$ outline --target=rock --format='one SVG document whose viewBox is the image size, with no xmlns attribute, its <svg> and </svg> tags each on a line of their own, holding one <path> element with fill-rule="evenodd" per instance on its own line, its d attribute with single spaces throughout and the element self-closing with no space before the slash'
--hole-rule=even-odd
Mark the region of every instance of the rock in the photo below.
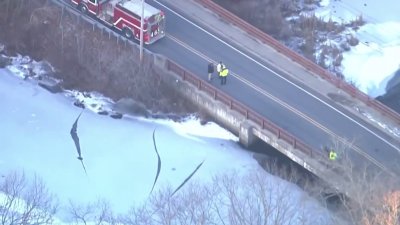
<svg viewBox="0 0 400 225">
<path fill-rule="evenodd" d="M 112 118 L 117 119 L 121 119 L 123 116 L 121 113 L 115 112 L 109 116 Z"/>
<path fill-rule="evenodd" d="M 397 70 L 395 74 L 390 81 L 388 81 L 386 88 L 386 92 L 383 96 L 378 96 L 376 99 L 392 109 L 398 113 L 400 113 L 400 69 L 398 70 Z"/>
<path fill-rule="evenodd" d="M 39 81 L 38 85 L 43 88 L 54 94 L 55 93 L 59 93 L 63 91 L 63 89 L 61 86 L 60 82 L 55 79 L 51 78 L 53 77 L 43 76 L 38 76 L 35 78 Z"/>
<path fill-rule="evenodd" d="M 100 110 L 102 111 L 98 111 L 97 114 L 102 115 L 108 115 L 109 113 L 105 110 Z"/>
<path fill-rule="evenodd" d="M 39 62 L 38 62 L 34 68 L 34 69 L 33 73 L 39 75 L 51 77 L 54 77 L 56 72 L 52 66 L 51 66 L 49 62 L 45 61 L 41 61 Z"/>
<path fill-rule="evenodd" d="M 5 56 L 1 55 L 0 56 L 0 68 L 3 68 L 11 64 L 11 59 Z"/>
<path fill-rule="evenodd" d="M 394 76 L 388 81 L 386 86 L 385 88 L 387 92 L 391 91 L 391 89 L 392 89 L 400 84 L 400 67 L 394 74 Z"/>
<path fill-rule="evenodd" d="M 123 98 L 119 100 L 118 100 L 113 107 L 113 110 L 117 112 L 122 114 L 126 114 L 136 116 L 140 116 L 149 117 L 150 113 L 146 108 L 144 104 L 138 102 L 130 98 Z"/>
<path fill-rule="evenodd" d="M 64 90 L 60 87 L 61 86 L 57 84 L 55 85 L 51 85 L 44 83 L 39 83 L 39 86 L 45 89 L 54 94 L 62 92 Z"/>
<path fill-rule="evenodd" d="M 85 106 L 83 102 L 82 101 L 76 100 L 74 103 L 74 105 L 80 108 L 85 109 Z"/>
<path fill-rule="evenodd" d="M 39 82 L 38 86 L 42 87 L 52 93 L 53 93 L 53 94 L 62 92 L 63 90 L 60 85 L 56 84 L 51 84 L 43 82 Z"/>
</svg>

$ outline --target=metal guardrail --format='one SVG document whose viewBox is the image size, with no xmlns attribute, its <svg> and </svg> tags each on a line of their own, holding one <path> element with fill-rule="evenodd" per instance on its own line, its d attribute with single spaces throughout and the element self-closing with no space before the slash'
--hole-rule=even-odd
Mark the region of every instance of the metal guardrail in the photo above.
<svg viewBox="0 0 400 225">
<path fill-rule="evenodd" d="M 285 141 L 290 144 L 294 148 L 299 150 L 311 157 L 316 157 L 318 156 L 324 158 L 320 151 L 313 150 L 312 148 L 304 143 L 288 132 L 276 125 L 272 122 L 268 120 L 264 117 L 238 101 L 234 99 L 208 83 L 202 80 L 197 76 L 186 70 L 171 60 L 167 60 L 167 69 L 177 74 L 184 80 L 190 83 L 195 86 L 200 90 L 205 92 L 211 96 L 216 100 L 220 101 L 226 105 L 231 109 L 238 112 L 243 115 L 247 119 L 252 121 L 257 124 L 263 129 L 267 130 L 275 135 L 280 139 Z"/>
<path fill-rule="evenodd" d="M 208 8 L 219 15 L 221 17 L 226 20 L 272 47 L 277 51 L 283 54 L 289 58 L 293 61 L 298 63 L 306 69 L 318 75 L 322 78 L 328 81 L 333 84 L 338 88 L 342 89 L 348 93 L 352 96 L 360 100 L 370 107 L 374 108 L 380 112 L 394 119 L 396 123 L 400 124 L 400 115 L 396 112 L 380 102 L 372 98 L 359 90 L 318 65 L 295 52 L 285 46 L 270 36 L 233 14 L 212 1 L 213 0 L 195 0 L 207 8 Z"/>
</svg>

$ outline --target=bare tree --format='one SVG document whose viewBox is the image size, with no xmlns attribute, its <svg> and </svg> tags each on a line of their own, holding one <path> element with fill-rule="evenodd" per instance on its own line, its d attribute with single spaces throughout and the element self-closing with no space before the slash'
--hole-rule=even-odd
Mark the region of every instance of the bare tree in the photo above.
<svg viewBox="0 0 400 225">
<path fill-rule="evenodd" d="M 342 194 L 337 190 L 330 190 L 334 193 L 336 191 L 337 196 L 339 196 L 343 207 L 342 216 L 348 219 L 353 224 L 392 224 L 383 222 L 378 220 L 390 221 L 393 215 L 397 215 L 398 211 L 394 210 L 387 211 L 388 205 L 396 204 L 396 192 L 391 191 L 396 189 L 397 178 L 394 177 L 383 168 L 381 168 L 365 159 L 358 152 L 363 151 L 356 146 L 356 141 L 351 141 L 338 137 L 333 137 L 331 147 L 338 155 L 338 159 L 329 163 L 330 168 L 342 177 L 343 186 L 348 194 Z"/>
<path fill-rule="evenodd" d="M 2 199 L 0 199 L 0 224 L 4 225 L 33 224 L 52 224 L 54 215 L 57 209 L 57 203 L 47 189 L 42 180 L 35 175 L 32 181 L 28 181 L 24 173 L 11 172 L 13 173 L 8 174 L 0 184 L 0 192 L 4 195 Z"/>
<path fill-rule="evenodd" d="M 188 225 L 195 224 L 200 225 L 215 224 L 216 222 L 215 212 L 212 209 L 213 202 L 215 195 L 215 193 L 212 188 L 210 188 L 206 185 L 194 182 L 190 182 L 188 186 L 183 188 L 184 191 L 177 197 L 176 204 L 179 210 L 177 215 L 178 219 L 180 225 Z"/>
<path fill-rule="evenodd" d="M 118 224 L 118 221 L 111 209 L 110 205 L 107 201 L 103 200 L 98 200 L 98 201 L 84 205 L 79 205 L 70 201 L 68 209 L 69 209 L 69 213 L 71 217 L 75 224 L 85 224 L 91 223 L 89 224 L 104 225 L 111 225 Z"/>
<path fill-rule="evenodd" d="M 294 185 L 262 172 L 250 171 L 255 173 L 244 175 L 240 175 L 236 173 L 224 174 L 216 176 L 210 184 L 200 184 L 192 181 L 171 198 L 171 188 L 167 188 L 153 194 L 143 206 L 137 208 L 133 208 L 129 215 L 124 218 L 123 223 L 139 225 L 143 224 L 178 225 L 189 225 L 193 224 L 200 225 L 205 224 L 232 225 L 265 224 L 287 225 L 296 224 L 308 225 L 309 224 L 333 224 L 333 223 L 327 211 L 318 207 L 310 208 L 311 198 L 305 195 L 293 194 Z M 316 201 L 313 205 L 318 205 Z"/>
<path fill-rule="evenodd" d="M 230 221 L 226 224 L 240 225 L 249 224 L 284 224 L 288 225 L 293 224 L 330 224 L 331 220 L 328 215 L 327 211 L 324 213 L 320 212 L 316 214 L 321 216 L 311 216 L 311 211 L 307 211 L 304 206 L 311 202 L 310 197 L 301 194 L 300 200 L 298 194 L 294 194 L 293 190 L 296 186 L 288 182 L 283 181 L 276 177 L 269 176 L 262 172 L 252 171 L 253 172 L 243 176 L 233 175 L 225 175 L 216 179 L 215 181 L 219 190 L 218 201 L 217 205 L 224 207 L 226 212 L 220 213 L 225 221 Z M 321 218 L 324 214 L 325 221 Z"/>
<path fill-rule="evenodd" d="M 132 209 L 129 215 L 122 217 L 115 217 L 108 202 L 99 201 L 82 206 L 70 202 L 69 211 L 75 224 L 95 224 L 102 225 L 121 224 L 188 225 L 219 224 L 224 225 L 230 224 L 234 225 L 245 224 L 276 224 L 282 225 L 301 224 L 305 225 L 312 224 L 330 224 L 329 220 L 325 220 L 310 214 L 324 215 L 324 212 L 317 208 L 307 211 L 309 199 L 307 196 L 301 196 L 292 193 L 294 184 L 277 180 L 279 178 L 268 176 L 264 173 L 252 171 L 254 174 L 240 175 L 234 173 L 216 176 L 210 184 L 202 184 L 192 181 L 171 198 L 172 188 L 167 187 L 150 196 L 144 205 Z M 51 204 L 51 196 L 47 195 L 43 183 L 36 178 L 32 185 L 27 185 L 25 176 L 14 173 L 6 177 L 1 187 L 6 197 L 1 203 L 1 224 L 52 224 L 55 209 Z M 54 209 L 51 211 L 43 209 Z"/>
<path fill-rule="evenodd" d="M 366 225 L 396 225 L 400 223 L 400 192 L 398 191 L 392 191 L 394 192 L 390 192 L 385 195 L 380 203 L 381 207 L 380 210 L 373 215 L 369 218 L 363 218 L 363 224 Z"/>
<path fill-rule="evenodd" d="M 138 207 L 133 207 L 129 213 L 121 219 L 124 224 L 133 225 L 144 225 L 148 224 L 161 225 L 167 225 L 178 224 L 177 221 L 178 210 L 179 208 L 177 203 L 176 205 L 176 198 L 170 198 L 172 192 L 172 188 L 168 186 L 156 192 L 152 193 L 147 201 L 142 205 Z"/>
</svg>

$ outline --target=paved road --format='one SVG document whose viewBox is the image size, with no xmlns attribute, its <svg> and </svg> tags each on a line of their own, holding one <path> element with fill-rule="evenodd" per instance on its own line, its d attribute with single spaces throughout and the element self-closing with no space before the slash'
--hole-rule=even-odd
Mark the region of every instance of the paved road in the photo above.
<svg viewBox="0 0 400 225">
<path fill-rule="evenodd" d="M 356 145 L 349 154 L 353 159 L 359 162 L 372 161 L 375 165 L 400 175 L 400 170 L 397 165 L 400 150 L 398 144 L 388 135 L 356 117 L 332 102 L 293 80 L 283 74 L 279 74 L 268 68 L 267 64 L 255 56 L 238 47 L 221 37 L 188 21 L 191 18 L 184 19 L 175 13 L 181 11 L 164 0 L 160 3 L 156 1 L 149 1 L 158 8 L 162 8 L 166 12 L 167 20 L 167 37 L 152 45 L 147 47 L 151 51 L 164 55 L 206 80 L 207 62 L 212 61 L 216 62 L 222 60 L 228 67 L 233 74 L 228 79 L 228 84 L 224 87 L 215 82 L 214 84 L 226 93 L 243 103 L 302 140 L 307 144 L 317 149 L 330 144 L 332 135 L 337 135 L 352 141 Z"/>
</svg>

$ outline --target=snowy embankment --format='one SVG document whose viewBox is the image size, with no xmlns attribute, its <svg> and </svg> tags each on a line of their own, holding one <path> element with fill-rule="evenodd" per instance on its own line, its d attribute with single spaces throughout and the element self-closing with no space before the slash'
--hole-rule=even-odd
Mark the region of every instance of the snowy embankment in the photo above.
<svg viewBox="0 0 400 225">
<path fill-rule="evenodd" d="M 372 97 L 376 97 L 385 94 L 387 90 L 387 82 L 395 76 L 396 71 L 400 70 L 400 60 L 399 56 L 400 48 L 400 5 L 397 0 L 384 0 L 380 1 L 372 0 L 355 1 L 347 0 L 332 1 L 328 0 L 323 0 L 321 5 L 322 7 L 316 11 L 316 15 L 328 21 L 330 19 L 342 24 L 354 21 L 361 16 L 366 23 L 357 30 L 347 28 L 343 35 L 353 35 L 360 41 L 358 45 L 343 53 L 342 71 L 346 79 L 352 82 L 362 91 Z"/>
<path fill-rule="evenodd" d="M 167 120 L 159 120 L 128 116 L 118 119 L 94 113 L 98 111 L 112 109 L 112 100 L 93 94 L 82 103 L 89 108 L 84 109 L 74 106 L 75 96 L 83 96 L 82 93 L 71 95 L 71 91 L 53 94 L 38 85 L 39 77 L 44 82 L 58 82 L 45 80 L 50 67 L 41 62 L 35 62 L 26 57 L 16 57 L 13 65 L 0 70 L 0 96 L 2 96 L 0 115 L 3 119 L 1 124 L 0 161 L 0 185 L 10 171 L 24 171 L 27 176 L 31 178 L 36 174 L 41 177 L 50 191 L 56 195 L 61 204 L 58 215 L 60 222 L 73 220 L 66 207 L 71 202 L 82 205 L 102 199 L 110 203 L 112 210 L 118 214 L 125 213 L 133 206 L 139 206 L 147 201 L 157 173 L 157 157 L 154 147 L 155 143 L 161 160 L 160 174 L 153 190 L 157 192 L 167 185 L 175 189 L 195 170 L 199 163 L 205 161 L 188 182 L 206 184 L 216 175 L 236 171 L 239 176 L 251 173 L 263 173 L 269 182 L 267 191 L 282 189 L 286 189 L 285 196 L 290 196 L 291 207 L 299 214 L 305 215 L 304 210 L 308 210 L 307 215 L 314 221 L 321 221 L 320 217 L 316 218 L 313 212 L 317 212 L 324 219 L 326 211 L 296 186 L 264 172 L 250 153 L 239 146 L 237 137 L 212 122 L 202 126 L 197 118 L 188 118 L 180 123 Z M 77 158 L 78 154 L 70 134 L 72 125 L 81 113 L 77 129 L 81 151 L 87 174 L 83 171 L 81 163 Z"/>
</svg>

